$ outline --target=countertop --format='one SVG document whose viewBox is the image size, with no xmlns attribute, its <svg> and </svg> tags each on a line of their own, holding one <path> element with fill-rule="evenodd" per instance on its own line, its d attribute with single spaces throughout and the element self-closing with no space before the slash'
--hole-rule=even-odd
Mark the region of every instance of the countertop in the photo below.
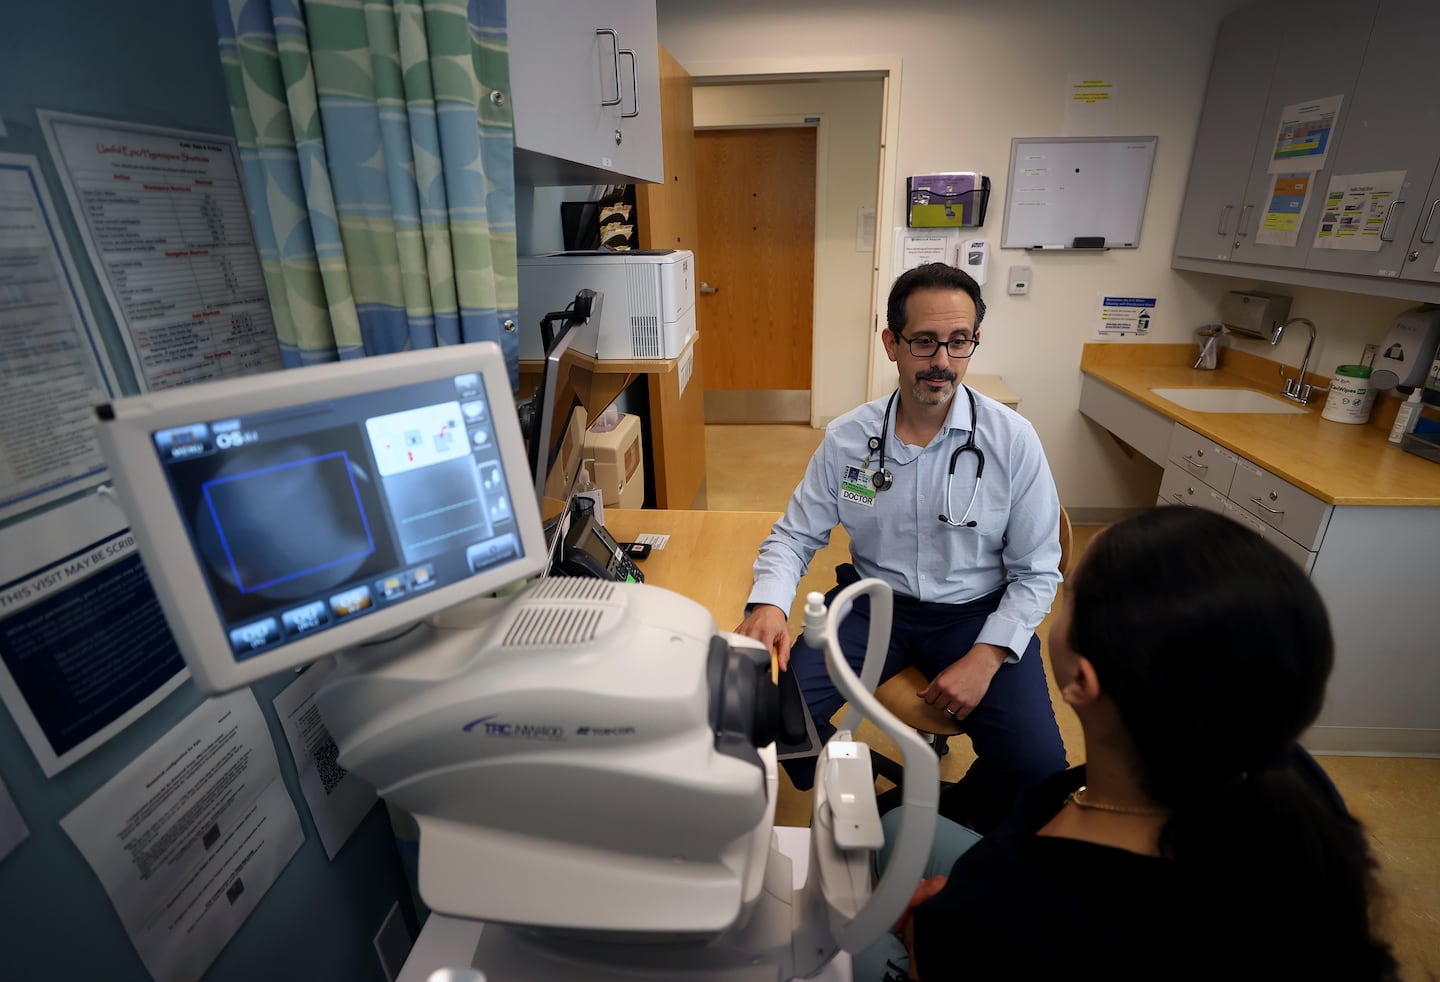
<svg viewBox="0 0 1440 982">
<path fill-rule="evenodd" d="M 1151 393 L 1150 388 L 1247 388 L 1278 396 L 1283 386 L 1277 363 L 1234 349 L 1223 349 L 1219 370 L 1192 370 L 1195 348 L 1186 344 L 1086 343 L 1081 360 L 1081 372 L 1221 445 L 1331 505 L 1440 507 L 1440 465 L 1389 444 L 1386 439 L 1398 408 L 1398 399 L 1381 395 L 1369 424 L 1343 424 L 1321 418 L 1326 393 L 1317 393 L 1302 414 L 1220 413 L 1190 411 Z M 1307 373 L 1307 381 L 1327 386 L 1329 378 Z"/>
</svg>

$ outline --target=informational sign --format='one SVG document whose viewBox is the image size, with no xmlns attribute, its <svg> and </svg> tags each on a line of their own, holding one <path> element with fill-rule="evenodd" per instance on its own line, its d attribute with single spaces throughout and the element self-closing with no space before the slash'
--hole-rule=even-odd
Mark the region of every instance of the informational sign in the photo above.
<svg viewBox="0 0 1440 982">
<path fill-rule="evenodd" d="M 0 520 L 102 482 L 106 470 L 91 426 L 93 407 L 119 392 L 75 268 L 56 223 L 54 207 L 41 178 L 36 157 L 0 153 Z"/>
<path fill-rule="evenodd" d="M 112 497 L 97 492 L 4 528 L 0 562 L 0 696 L 48 778 L 109 740 L 178 687 L 189 676 L 142 563 L 124 513 Z"/>
<path fill-rule="evenodd" d="M 139 956 L 153 977 L 164 982 L 196 982 L 248 917 L 304 842 L 298 814 L 280 776 L 275 748 L 254 693 L 248 689 L 206 702 L 63 819 L 60 824 L 96 873 Z"/>
<path fill-rule="evenodd" d="M 1404 183 L 1407 172 L 1403 170 L 1333 176 L 1330 180 L 1314 243 L 1314 248 L 1377 252 L 1384 245 L 1381 235 L 1392 207 Z"/>
<path fill-rule="evenodd" d="M 142 387 L 148 391 L 283 367 L 244 192 L 237 148 L 232 138 L 41 111 L 39 116 L 92 263 L 99 273 Z"/>
<path fill-rule="evenodd" d="M 1068 72 L 1064 94 L 1063 136 L 1099 135 L 1114 130 L 1119 83 L 1113 70 L 1081 73 Z"/>
<path fill-rule="evenodd" d="M 1257 244 L 1293 247 L 1297 244 L 1299 230 L 1308 206 L 1310 191 L 1313 181 L 1313 175 L 1305 173 L 1275 175 L 1272 192 L 1256 236 Z"/>
<path fill-rule="evenodd" d="M 1301 172 L 1314 173 L 1324 168 L 1343 97 L 1337 95 L 1330 97 L 1285 106 L 1282 110 L 1267 172 L 1274 174 Z"/>
<path fill-rule="evenodd" d="M 345 769 L 338 763 L 338 748 L 321 715 L 314 696 L 334 668 L 333 660 L 325 659 L 311 665 L 273 700 L 275 711 L 285 733 L 297 771 L 298 778 L 315 826 L 328 857 L 332 860 L 378 799 L 373 787 Z"/>
<path fill-rule="evenodd" d="M 1096 337 L 1101 340 L 1126 338 L 1132 340 L 1149 337 L 1154 312 L 1157 305 L 1157 298 L 1151 297 L 1116 296 L 1101 296 L 1099 321 Z"/>
</svg>

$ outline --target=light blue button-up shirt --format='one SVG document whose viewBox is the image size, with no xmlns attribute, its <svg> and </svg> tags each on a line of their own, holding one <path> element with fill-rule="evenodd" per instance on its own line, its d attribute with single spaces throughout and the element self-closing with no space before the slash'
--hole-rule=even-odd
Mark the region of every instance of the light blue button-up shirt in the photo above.
<svg viewBox="0 0 1440 982">
<path fill-rule="evenodd" d="M 976 641 L 1008 648 L 1015 662 L 1049 609 L 1060 581 L 1059 498 L 1037 433 L 1026 419 L 993 399 L 974 392 L 978 423 L 975 441 L 986 462 L 970 518 L 975 528 L 953 527 L 938 519 L 942 513 L 959 522 L 976 488 L 976 454 L 965 452 L 956 461 L 950 508 L 945 501 L 950 455 L 964 443 L 975 424 L 964 392 L 957 387 L 942 429 L 925 449 L 905 444 L 894 434 L 893 411 L 883 453 L 894 484 L 867 503 L 864 495 L 841 494 L 848 467 L 871 472 L 879 469 L 879 454 L 869 451 L 868 440 L 880 435 L 888 397 L 862 405 L 831 422 L 785 512 L 760 547 L 748 602 L 771 604 L 789 612 L 800 580 L 815 552 L 826 545 L 837 523 L 849 533 L 852 562 L 861 577 L 883 579 L 897 592 L 926 602 L 965 603 L 1006 588 L 998 609 L 989 616 Z"/>
</svg>

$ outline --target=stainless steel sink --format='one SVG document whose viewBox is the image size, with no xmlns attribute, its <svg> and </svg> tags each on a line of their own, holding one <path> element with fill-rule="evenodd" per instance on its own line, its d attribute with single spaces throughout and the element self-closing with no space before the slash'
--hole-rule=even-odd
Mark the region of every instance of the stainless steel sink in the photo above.
<svg viewBox="0 0 1440 982">
<path fill-rule="evenodd" d="M 1199 412 L 1226 413 L 1263 413 L 1286 414 L 1305 413 L 1305 408 L 1293 402 L 1250 389 L 1208 388 L 1151 388 L 1152 393 L 1183 408 Z"/>
</svg>

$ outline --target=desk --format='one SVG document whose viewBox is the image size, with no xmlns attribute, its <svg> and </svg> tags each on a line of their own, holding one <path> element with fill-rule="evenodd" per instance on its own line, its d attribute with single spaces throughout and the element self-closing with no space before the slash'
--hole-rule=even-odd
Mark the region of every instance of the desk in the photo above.
<svg viewBox="0 0 1440 982">
<path fill-rule="evenodd" d="M 597 375 L 644 376 L 649 409 L 643 420 L 645 448 L 649 454 L 655 490 L 655 506 L 661 509 L 704 508 L 706 467 L 704 421 L 704 389 L 699 336 L 698 332 L 677 359 L 598 360 L 594 366 Z M 539 380 L 544 363 L 526 360 L 519 364 L 519 393 L 528 398 Z"/>
<path fill-rule="evenodd" d="M 427 919 L 419 937 L 406 960 L 397 982 L 426 982 L 432 972 L 440 969 L 468 967 L 476 949 L 484 924 L 480 922 L 432 913 Z M 775 834 L 780 851 L 792 859 L 793 885 L 798 888 L 804 881 L 808 866 L 810 829 L 806 828 L 776 827 Z M 852 982 L 851 959 L 848 953 L 842 952 L 813 978 L 825 982 Z M 487 982 L 508 982 L 503 979 L 487 979 Z"/>
<path fill-rule="evenodd" d="M 605 508 L 606 528 L 618 541 L 633 541 L 646 532 L 672 536 L 666 550 L 655 550 L 639 565 L 649 584 L 673 590 L 707 607 L 721 630 L 730 630 L 739 625 L 752 583 L 751 571 L 760 545 L 781 513 L 769 512 L 644 510 Z M 791 618 L 792 635 L 800 632 L 804 597 L 810 591 L 826 592 L 835 585 L 834 566 L 849 561 L 848 536 L 842 528 L 834 529 L 829 545 L 817 552 L 798 588 Z"/>
</svg>

